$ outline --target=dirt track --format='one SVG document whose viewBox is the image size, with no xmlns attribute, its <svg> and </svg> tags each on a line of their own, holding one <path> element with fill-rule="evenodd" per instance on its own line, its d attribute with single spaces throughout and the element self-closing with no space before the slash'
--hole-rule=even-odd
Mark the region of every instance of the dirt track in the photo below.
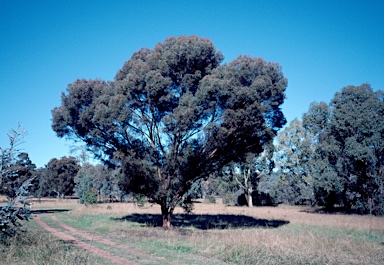
<svg viewBox="0 0 384 265">
<path fill-rule="evenodd" d="M 52 219 L 55 220 L 60 227 L 66 230 L 65 232 L 61 231 L 63 229 L 57 229 L 52 227 L 48 225 L 40 219 L 39 215 L 34 215 L 34 219 L 37 224 L 55 236 L 63 240 L 72 244 L 77 247 L 84 249 L 89 252 L 100 257 L 110 260 L 116 264 L 127 265 L 140 265 L 125 258 L 113 255 L 108 252 L 90 244 L 89 244 L 77 238 L 80 237 L 88 241 L 96 242 L 100 243 L 120 249 L 127 251 L 139 257 L 153 258 L 161 260 L 161 258 L 152 256 L 148 254 L 130 248 L 116 243 L 105 238 L 90 234 L 84 231 L 79 230 L 67 225 L 57 220 L 53 215 Z"/>
<path fill-rule="evenodd" d="M 96 256 L 109 260 L 114 264 L 134 265 L 147 264 L 168 264 L 172 265 L 187 264 L 206 264 L 219 265 L 230 264 L 211 257 L 207 257 L 193 253 L 183 253 L 182 256 L 175 255 L 166 257 L 158 256 L 155 254 L 146 253 L 123 244 L 112 241 L 107 235 L 102 236 L 82 230 L 78 229 L 63 223 L 52 214 L 34 214 L 33 216 L 36 223 L 45 230 L 55 236 L 77 247 L 85 250 Z M 43 216 L 55 222 L 54 227 L 50 226 L 39 217 Z M 107 251 L 109 249 L 112 251 Z"/>
</svg>

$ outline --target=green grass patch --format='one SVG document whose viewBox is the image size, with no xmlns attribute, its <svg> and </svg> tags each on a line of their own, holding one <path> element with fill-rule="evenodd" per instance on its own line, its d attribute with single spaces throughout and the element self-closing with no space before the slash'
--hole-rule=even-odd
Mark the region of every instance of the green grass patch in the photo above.
<svg viewBox="0 0 384 265">
<path fill-rule="evenodd" d="M 143 225 L 138 223 L 130 222 L 125 220 L 123 221 L 119 221 L 113 220 L 117 216 L 109 214 L 86 215 L 75 217 L 69 213 L 59 213 L 54 215 L 62 222 L 75 228 L 83 230 L 91 231 L 95 231 L 105 233 L 113 232 L 118 230 L 133 229 L 139 227 L 143 227 Z"/>
<path fill-rule="evenodd" d="M 185 245 L 177 244 L 173 243 L 173 244 L 168 243 L 170 242 L 155 241 L 153 241 L 149 243 L 148 244 L 157 249 L 159 249 L 168 250 L 172 252 L 183 253 L 189 253 L 193 252 L 193 247 Z"/>
</svg>

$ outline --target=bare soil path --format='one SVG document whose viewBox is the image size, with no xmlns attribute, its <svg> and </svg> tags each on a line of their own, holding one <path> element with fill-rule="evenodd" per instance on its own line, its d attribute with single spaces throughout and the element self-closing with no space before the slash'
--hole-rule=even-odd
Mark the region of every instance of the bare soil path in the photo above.
<svg viewBox="0 0 384 265">
<path fill-rule="evenodd" d="M 134 249 L 133 249 L 123 245 L 118 244 L 106 238 L 92 234 L 88 233 L 89 232 L 82 231 L 72 227 L 61 222 L 55 217 L 57 216 L 52 216 L 52 219 L 56 221 L 59 225 L 69 231 L 71 234 L 80 236 L 85 239 L 92 241 L 93 241 L 107 245 L 112 246 L 119 249 L 125 250 L 129 252 L 138 256 L 145 257 L 163 259 Z"/>
<path fill-rule="evenodd" d="M 114 264 L 123 265 L 158 264 L 171 264 L 175 265 L 184 264 L 202 264 L 223 265 L 228 263 L 194 254 L 187 254 L 183 255 L 183 261 L 179 260 L 175 257 L 171 258 L 167 258 L 143 252 L 120 243 L 115 242 L 106 236 L 102 236 L 83 230 L 77 229 L 62 222 L 55 216 L 51 214 L 44 214 L 44 217 L 47 217 L 55 223 L 53 227 L 40 218 L 40 214 L 34 214 L 34 219 L 37 224 L 44 229 L 55 236 L 75 246 L 83 249 L 95 255 L 108 260 Z M 112 251 L 107 251 L 109 249 Z"/>
<path fill-rule="evenodd" d="M 76 229 L 61 222 L 55 217 L 53 215 L 52 219 L 56 221 L 58 225 L 68 231 L 61 231 L 61 229 L 57 229 L 50 226 L 46 223 L 40 219 L 39 215 L 34 215 L 34 219 L 37 224 L 50 233 L 59 238 L 74 245 L 75 246 L 83 249 L 95 255 L 109 260 L 116 264 L 123 265 L 140 265 L 137 263 L 129 260 L 125 258 L 114 255 L 106 251 L 91 244 L 86 243 L 82 240 L 78 239 L 79 236 L 84 239 L 94 242 L 100 243 L 130 252 L 136 256 L 141 257 L 155 259 L 166 261 L 159 257 L 152 256 L 148 254 L 128 247 L 123 245 L 120 245 L 110 240 L 96 235 L 92 235 L 86 232 Z"/>
</svg>

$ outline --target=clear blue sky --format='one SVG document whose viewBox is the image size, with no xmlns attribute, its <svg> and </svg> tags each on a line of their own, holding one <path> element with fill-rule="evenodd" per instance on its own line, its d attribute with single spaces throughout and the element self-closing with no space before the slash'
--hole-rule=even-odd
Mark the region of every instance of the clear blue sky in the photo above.
<svg viewBox="0 0 384 265">
<path fill-rule="evenodd" d="M 98 0 L 86 1 L 0 0 L 0 147 L 8 147 L 6 133 L 20 122 L 28 132 L 23 148 L 38 167 L 44 166 L 50 159 L 68 155 L 72 142 L 57 138 L 51 127 L 51 110 L 60 104 L 60 93 L 77 78 L 112 80 L 115 74 L 135 51 L 143 47 L 152 48 L 168 36 L 195 35 L 210 38 L 225 57 L 227 63 L 242 53 L 281 64 L 285 75 L 289 81 L 283 110 L 288 122 L 307 111 L 310 103 L 314 101 L 324 101 L 328 103 L 335 93 L 345 86 L 369 82 L 375 90 L 384 90 L 384 1 L 352 1 L 276 1 L 272 0 L 258 1 L 197 1 L 138 1 Z"/>
</svg>

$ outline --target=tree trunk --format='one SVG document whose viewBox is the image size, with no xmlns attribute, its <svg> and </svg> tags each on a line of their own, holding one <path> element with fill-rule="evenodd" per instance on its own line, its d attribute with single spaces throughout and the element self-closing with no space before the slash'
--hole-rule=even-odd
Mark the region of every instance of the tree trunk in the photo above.
<svg viewBox="0 0 384 265">
<path fill-rule="evenodd" d="M 171 223 L 171 219 L 173 214 L 174 208 L 169 207 L 169 208 L 164 205 L 161 205 L 161 209 L 163 221 L 162 227 L 166 229 L 170 229 L 172 227 Z"/>
<path fill-rule="evenodd" d="M 344 192 L 343 197 L 343 205 L 346 212 L 346 213 L 351 214 L 352 212 L 352 203 L 350 202 Z"/>
<path fill-rule="evenodd" d="M 248 207 L 253 207 L 252 193 L 252 189 L 246 189 L 245 192 L 246 200 L 247 198 Z"/>
<path fill-rule="evenodd" d="M 248 207 L 253 207 L 252 195 L 250 192 L 248 195 Z"/>
</svg>

